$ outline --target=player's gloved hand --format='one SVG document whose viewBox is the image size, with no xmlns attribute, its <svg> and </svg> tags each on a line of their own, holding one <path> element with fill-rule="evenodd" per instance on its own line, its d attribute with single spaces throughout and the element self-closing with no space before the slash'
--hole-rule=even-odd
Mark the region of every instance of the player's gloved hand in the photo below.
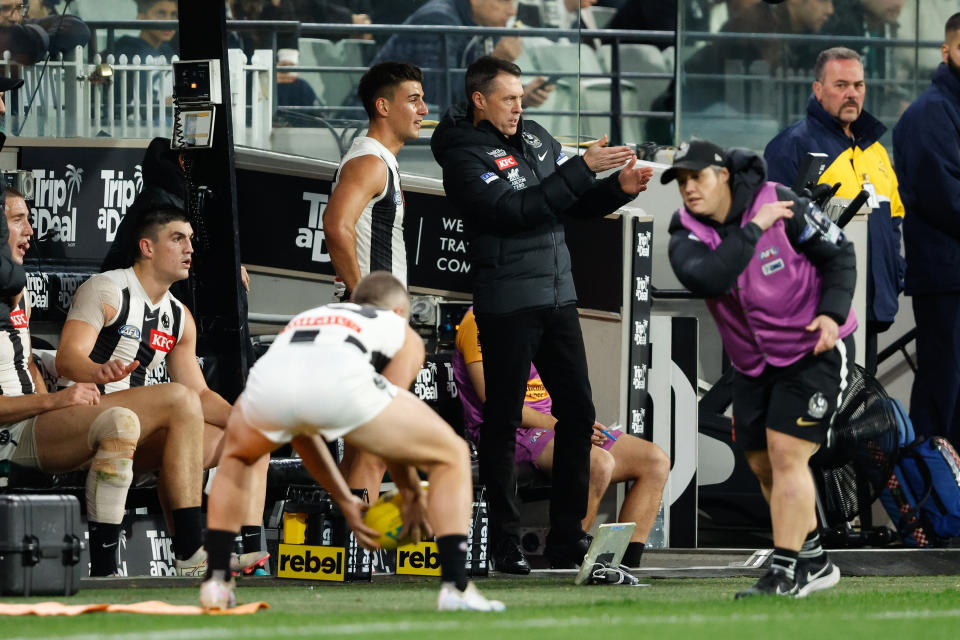
<svg viewBox="0 0 960 640">
<path fill-rule="evenodd" d="M 419 487 L 416 492 L 403 491 L 403 510 L 402 508 L 404 526 L 399 535 L 400 540 L 408 539 L 419 542 L 425 538 L 431 538 L 434 534 L 427 518 L 426 492 Z"/>
<path fill-rule="evenodd" d="M 359 546 L 371 551 L 381 548 L 377 541 L 380 536 L 379 532 L 364 523 L 363 516 L 370 505 L 355 495 L 351 494 L 338 501 L 338 505 L 348 525 L 352 530 Z"/>
</svg>

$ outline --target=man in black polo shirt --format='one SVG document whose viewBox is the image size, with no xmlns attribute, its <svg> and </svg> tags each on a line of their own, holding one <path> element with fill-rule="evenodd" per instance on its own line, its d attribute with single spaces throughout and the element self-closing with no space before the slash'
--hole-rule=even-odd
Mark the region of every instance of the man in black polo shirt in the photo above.
<svg viewBox="0 0 960 640">
<path fill-rule="evenodd" d="M 515 64 L 485 55 L 469 66 L 466 76 L 467 105 L 450 107 L 432 137 L 432 151 L 443 170 L 444 189 L 463 216 L 470 239 L 470 256 L 474 281 L 473 300 L 484 356 L 484 375 L 487 382 L 480 451 L 481 479 L 489 491 L 494 564 L 497 570 L 524 574 L 530 570 L 518 543 L 519 515 L 515 497 L 515 430 L 519 424 L 530 364 L 533 360 L 553 401 L 553 415 L 557 418 L 549 533 L 545 553 L 555 568 L 569 568 L 580 562 L 590 542 L 579 525 L 586 511 L 592 425 L 595 419 L 568 251 L 564 239 L 564 218 L 602 217 L 620 208 L 645 189 L 653 169 L 634 167 L 636 157 L 627 146 L 605 147 L 606 137 L 591 145 L 583 156 L 567 156 L 549 133 L 535 122 L 523 120 L 521 71 Z M 594 173 L 624 166 L 621 171 L 598 182 Z"/>
</svg>

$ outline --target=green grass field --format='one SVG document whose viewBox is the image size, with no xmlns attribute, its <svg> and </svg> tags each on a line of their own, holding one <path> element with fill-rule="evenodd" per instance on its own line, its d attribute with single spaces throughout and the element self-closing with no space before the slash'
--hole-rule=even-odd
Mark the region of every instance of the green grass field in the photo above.
<svg viewBox="0 0 960 640">
<path fill-rule="evenodd" d="M 754 579 L 652 579 L 650 587 L 573 587 L 571 578 L 485 579 L 478 583 L 484 593 L 507 602 L 508 611 L 501 614 L 441 613 L 434 610 L 438 584 L 432 580 L 410 581 L 382 578 L 371 584 L 292 584 L 288 587 L 239 587 L 238 602 L 266 601 L 272 608 L 248 616 L 158 616 L 94 613 L 71 618 L 0 617 L 0 634 L 6 640 L 21 638 L 65 638 L 89 640 L 163 640 L 255 638 L 448 638 L 453 639 L 512 637 L 531 639 L 684 638 L 737 639 L 815 638 L 819 640 L 857 638 L 957 638 L 960 621 L 960 576 L 911 578 L 844 578 L 837 588 L 799 600 L 772 598 L 733 601 L 733 592 L 750 584 Z M 197 604 L 196 586 L 160 589 L 86 590 L 71 598 L 56 599 L 70 604 L 162 600 L 175 604 Z M 5 598 L 4 602 L 44 601 L 54 598 Z"/>
</svg>

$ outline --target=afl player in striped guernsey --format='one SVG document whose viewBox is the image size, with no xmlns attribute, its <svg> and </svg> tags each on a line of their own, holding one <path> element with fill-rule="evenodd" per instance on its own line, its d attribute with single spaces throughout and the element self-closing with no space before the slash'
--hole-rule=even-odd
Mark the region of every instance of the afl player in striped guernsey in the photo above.
<svg viewBox="0 0 960 640">
<path fill-rule="evenodd" d="M 96 384 L 107 395 L 127 389 L 140 389 L 149 395 L 164 385 L 144 386 L 150 371 L 165 363 L 172 381 L 198 397 L 201 410 L 202 468 L 216 467 L 222 446 L 221 442 L 232 405 L 208 387 L 196 357 L 196 327 L 191 312 L 168 291 L 173 283 L 187 278 L 193 255 L 193 230 L 184 212 L 178 209 L 161 207 L 143 212 L 130 239 L 136 242 L 135 261 L 132 267 L 109 271 L 93 276 L 77 290 L 61 336 L 56 363 L 58 375 L 71 381 Z M 260 483 L 251 490 L 244 518 L 244 552 L 234 562 L 234 569 L 254 572 L 269 556 L 261 547 L 260 533 L 266 484 L 266 470 L 269 460 L 264 459 Z M 191 530 L 201 519 L 199 506 L 188 514 Z M 201 548 L 192 565 L 205 567 L 206 553 Z M 160 493 L 170 507 L 177 498 L 171 490 Z M 174 507 L 171 516 L 174 532 L 179 531 L 178 511 Z M 202 473 L 198 472 L 196 486 L 191 488 L 199 498 Z"/>
<path fill-rule="evenodd" d="M 24 290 L 14 296 L 9 327 L 0 332 L 0 459 L 48 472 L 68 471 L 88 466 L 86 497 L 90 538 L 91 576 L 102 576 L 117 573 L 117 549 L 127 492 L 135 471 L 159 469 L 177 514 L 199 508 L 201 499 L 202 463 L 200 454 L 202 417 L 196 394 L 181 385 L 164 385 L 151 394 L 137 388 L 103 397 L 95 383 L 76 384 L 55 393 L 48 393 L 31 353 L 29 326 L 30 309 Z M 5 192 L 6 218 L 9 224 L 9 248 L 14 262 L 21 265 L 33 234 L 26 203 L 20 193 L 10 189 Z M 192 527 L 183 524 L 173 542 L 179 560 L 170 569 L 179 572 L 186 569 L 182 557 L 189 557 L 202 546 L 200 520 Z M 105 372 L 104 381 L 125 375 L 130 369 L 118 365 Z"/>
<path fill-rule="evenodd" d="M 338 280 L 338 296 L 347 301 L 361 277 L 378 270 L 387 271 L 405 285 L 407 281 L 406 256 L 403 235 L 404 203 L 396 155 L 407 141 L 418 138 L 422 121 L 428 112 L 422 88 L 423 73 L 416 66 L 401 62 L 383 62 L 372 67 L 362 76 L 357 92 L 370 120 L 367 135 L 356 138 L 338 168 L 330 198 L 323 215 L 323 226 L 328 249 Z M 376 499 L 386 466 L 377 458 L 346 445 L 342 469 L 350 487 L 367 489 L 371 501 Z"/>
</svg>

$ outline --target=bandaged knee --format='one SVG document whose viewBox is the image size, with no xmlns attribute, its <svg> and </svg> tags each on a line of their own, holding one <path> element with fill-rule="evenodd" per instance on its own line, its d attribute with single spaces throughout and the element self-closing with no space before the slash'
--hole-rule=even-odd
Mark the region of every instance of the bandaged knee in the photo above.
<svg viewBox="0 0 960 640">
<path fill-rule="evenodd" d="M 95 451 L 87 477 L 86 488 L 86 500 L 89 521 L 111 524 L 121 524 L 124 514 L 126 497 L 133 478 L 133 457 L 140 434 L 140 421 L 133 411 L 118 407 L 113 407 L 103 412 L 91 423 L 88 433 L 88 445 Z"/>
</svg>

